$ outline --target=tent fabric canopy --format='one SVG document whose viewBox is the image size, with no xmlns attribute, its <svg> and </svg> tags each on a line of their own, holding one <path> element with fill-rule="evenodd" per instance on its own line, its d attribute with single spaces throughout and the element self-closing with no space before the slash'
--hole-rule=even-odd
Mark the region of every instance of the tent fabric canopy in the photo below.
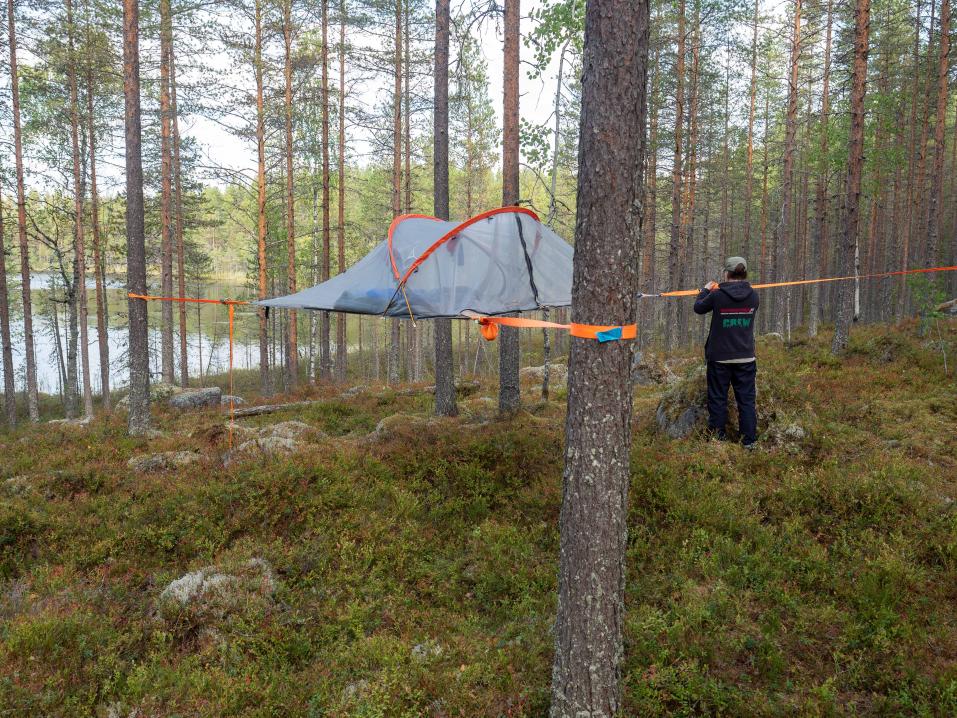
<svg viewBox="0 0 957 718">
<path fill-rule="evenodd" d="M 421 215 L 401 215 L 394 220 L 387 237 L 351 268 L 325 282 L 290 295 L 254 302 L 265 307 L 318 310 L 408 318 L 428 318 L 494 315 L 570 305 L 573 248 L 543 224 L 531 210 L 519 207 L 504 207 L 480 214 L 460 224 Z"/>
</svg>

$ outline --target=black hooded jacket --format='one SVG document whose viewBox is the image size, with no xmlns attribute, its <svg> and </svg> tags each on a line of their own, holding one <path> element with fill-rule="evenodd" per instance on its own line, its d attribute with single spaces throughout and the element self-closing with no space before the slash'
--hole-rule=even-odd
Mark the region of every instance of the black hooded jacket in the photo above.
<svg viewBox="0 0 957 718">
<path fill-rule="evenodd" d="M 758 295 L 747 281 L 728 281 L 720 284 L 718 289 L 711 291 L 704 289 L 697 296 L 694 306 L 695 313 L 703 315 L 713 311 L 708 339 L 705 346 L 706 361 L 723 361 L 755 357 L 754 321 L 759 302 Z"/>
</svg>

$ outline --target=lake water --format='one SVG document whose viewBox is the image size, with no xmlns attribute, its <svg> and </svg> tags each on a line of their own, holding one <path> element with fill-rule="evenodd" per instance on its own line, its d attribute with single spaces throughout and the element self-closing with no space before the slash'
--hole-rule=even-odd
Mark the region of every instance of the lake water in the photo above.
<svg viewBox="0 0 957 718">
<path fill-rule="evenodd" d="M 51 274 L 36 273 L 31 276 L 34 338 L 39 390 L 46 393 L 58 393 L 61 386 L 57 358 L 57 343 L 53 315 L 54 307 L 58 312 L 59 342 L 65 353 L 66 306 L 50 300 L 55 296 L 62 297 L 62 291 L 50 290 Z M 201 375 L 221 373 L 228 368 L 229 348 L 227 307 L 213 304 L 187 304 L 187 337 L 189 372 L 192 382 Z M 111 385 L 116 388 L 128 382 L 128 334 L 126 289 L 123 280 L 114 277 L 107 280 L 108 334 Z M 234 368 L 258 367 L 258 321 L 255 309 L 238 306 L 235 311 Z M 7 277 L 11 310 L 11 330 L 17 389 L 21 390 L 25 383 L 25 362 L 23 348 L 23 323 L 19 275 Z M 96 325 L 95 285 L 91 276 L 88 281 L 89 325 L 88 333 L 91 376 L 94 392 L 100 392 L 99 356 Z M 250 292 L 240 284 L 217 281 L 188 286 L 187 296 L 203 298 L 248 298 Z M 150 363 L 152 375 L 158 378 L 161 372 L 161 340 L 159 328 L 163 303 L 149 302 L 149 323 Z M 178 372 L 179 355 L 178 322 L 179 305 L 174 305 L 174 357 Z M 150 293 L 159 293 L 157 283 L 150 281 Z"/>
</svg>

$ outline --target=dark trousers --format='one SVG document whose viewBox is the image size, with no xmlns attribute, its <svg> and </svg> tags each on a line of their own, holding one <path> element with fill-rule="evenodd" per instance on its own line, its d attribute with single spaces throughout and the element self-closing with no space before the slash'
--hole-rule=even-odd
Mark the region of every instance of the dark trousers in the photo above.
<svg viewBox="0 0 957 718">
<path fill-rule="evenodd" d="M 739 429 L 743 443 L 750 444 L 756 440 L 757 419 L 756 410 L 756 361 L 747 363 L 729 363 L 707 362 L 707 395 L 709 415 L 709 428 L 723 433 L 727 422 L 729 385 L 733 387 L 739 415 Z"/>
</svg>

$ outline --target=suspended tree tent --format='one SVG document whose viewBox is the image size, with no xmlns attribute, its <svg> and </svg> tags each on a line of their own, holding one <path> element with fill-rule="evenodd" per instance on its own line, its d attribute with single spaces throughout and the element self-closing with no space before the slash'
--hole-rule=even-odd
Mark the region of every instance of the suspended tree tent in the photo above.
<svg viewBox="0 0 957 718">
<path fill-rule="evenodd" d="M 293 294 L 256 302 L 270 308 L 322 310 L 415 319 L 489 316 L 570 305 L 573 248 L 541 222 L 533 211 L 519 207 L 505 207 L 485 212 L 459 224 L 423 215 L 401 215 L 392 222 L 387 238 L 351 268 L 325 282 Z"/>
</svg>

